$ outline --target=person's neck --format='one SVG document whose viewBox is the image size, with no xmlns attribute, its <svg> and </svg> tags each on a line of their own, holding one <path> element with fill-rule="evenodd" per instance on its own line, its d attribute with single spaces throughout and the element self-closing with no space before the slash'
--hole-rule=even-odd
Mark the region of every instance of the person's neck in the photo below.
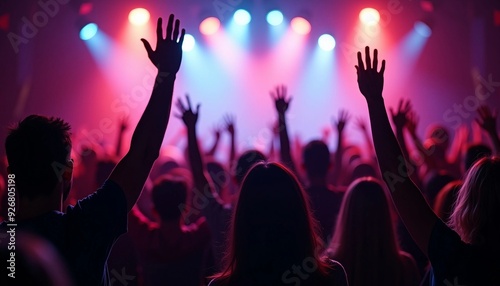
<svg viewBox="0 0 500 286">
<path fill-rule="evenodd" d="M 18 221 L 30 219 L 40 216 L 47 213 L 51 211 L 62 211 L 62 199 L 54 195 L 49 196 L 40 196 L 32 199 L 28 198 L 19 198 L 19 202 L 17 205 L 17 210 L 15 220 Z"/>
</svg>

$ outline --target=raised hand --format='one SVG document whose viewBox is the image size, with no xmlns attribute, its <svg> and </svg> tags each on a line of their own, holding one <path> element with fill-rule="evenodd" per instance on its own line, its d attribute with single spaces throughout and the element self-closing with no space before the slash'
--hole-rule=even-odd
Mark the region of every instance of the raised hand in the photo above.
<svg viewBox="0 0 500 286">
<path fill-rule="evenodd" d="M 156 34 L 157 34 L 157 38 L 156 47 L 154 52 L 149 42 L 145 39 L 141 39 L 148 54 L 148 56 L 152 63 L 157 67 L 160 72 L 165 72 L 169 74 L 176 74 L 179 70 L 182 58 L 182 46 L 186 30 L 182 29 L 179 36 L 179 31 L 180 21 L 175 19 L 175 28 L 174 25 L 174 15 L 171 14 L 168 21 L 165 38 L 163 37 L 162 18 L 158 18 Z"/>
<path fill-rule="evenodd" d="M 220 138 L 222 131 L 222 129 L 220 125 L 218 124 L 214 126 L 212 130 L 213 133 L 215 138 L 216 138 L 216 140 Z"/>
<path fill-rule="evenodd" d="M 410 134 L 415 135 L 416 135 L 416 130 L 418 126 L 419 120 L 419 119 L 415 112 L 414 111 L 410 111 L 407 115 L 407 129 Z"/>
<path fill-rule="evenodd" d="M 226 114 L 224 117 L 225 127 L 226 125 L 226 130 L 232 135 L 236 134 L 235 133 L 235 116 L 230 114 Z"/>
<path fill-rule="evenodd" d="M 391 114 L 392 120 L 397 129 L 401 130 L 407 125 L 408 121 L 408 116 L 412 109 L 410 100 L 400 99 L 397 111 L 394 111 L 393 107 L 389 109 Z"/>
<path fill-rule="evenodd" d="M 492 112 L 489 107 L 485 105 L 478 107 L 477 112 L 480 118 L 475 119 L 475 120 L 482 129 L 489 133 L 496 133 L 496 131 L 497 110 L 495 108 Z"/>
<path fill-rule="evenodd" d="M 196 112 L 193 111 L 189 95 L 186 95 L 186 99 L 187 105 L 183 105 L 181 99 L 178 99 L 177 104 L 178 110 L 179 110 L 181 114 L 176 115 L 176 117 L 182 119 L 182 120 L 188 129 L 193 128 L 197 125 L 196 124 L 198 117 L 200 105 L 199 103 L 196 108 Z"/>
<path fill-rule="evenodd" d="M 272 91 L 270 92 L 271 96 L 275 102 L 275 107 L 279 114 L 284 114 L 287 110 L 292 99 L 292 97 L 288 97 L 287 94 L 287 87 L 284 85 L 280 85 L 282 86 L 277 86 L 274 92 Z"/>
<path fill-rule="evenodd" d="M 356 120 L 356 127 L 360 130 L 364 132 L 367 132 L 367 127 L 365 119 L 361 117 L 357 117 Z"/>
<path fill-rule="evenodd" d="M 338 133 L 342 133 L 350 117 L 349 113 L 345 110 L 341 109 L 339 112 L 338 118 L 337 120 L 333 119 L 333 123 L 336 128 L 338 132 Z"/>
<path fill-rule="evenodd" d="M 382 93 L 384 82 L 385 60 L 383 60 L 380 71 L 377 71 L 378 67 L 378 52 L 376 48 L 374 51 L 373 65 L 370 56 L 370 51 L 368 45 L 365 49 L 365 55 L 366 67 L 363 61 L 361 52 L 357 52 L 358 65 L 355 66 L 357 73 L 357 80 L 360 91 L 365 97 L 367 101 L 382 99 Z"/>
</svg>

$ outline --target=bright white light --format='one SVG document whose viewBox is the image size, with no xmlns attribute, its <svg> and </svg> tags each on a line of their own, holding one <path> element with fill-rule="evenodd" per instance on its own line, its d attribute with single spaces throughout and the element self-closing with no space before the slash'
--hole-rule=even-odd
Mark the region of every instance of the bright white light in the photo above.
<svg viewBox="0 0 500 286">
<path fill-rule="evenodd" d="M 330 51 L 334 49 L 336 45 L 336 41 L 335 41 L 334 37 L 328 34 L 324 34 L 320 36 L 318 40 L 318 44 L 321 49 L 326 51 Z"/>
<path fill-rule="evenodd" d="M 281 24 L 283 21 L 284 17 L 282 13 L 278 10 L 273 10 L 268 13 L 266 18 L 268 23 L 273 26 L 277 26 Z"/>
<path fill-rule="evenodd" d="M 236 24 L 241 25 L 247 25 L 251 20 L 251 16 L 249 12 L 243 9 L 239 9 L 234 13 L 233 18 Z"/>
<path fill-rule="evenodd" d="M 214 17 L 208 17 L 200 23 L 199 29 L 202 34 L 205 35 L 212 35 L 216 33 L 219 30 L 220 26 L 220 22 L 218 18 Z"/>
<path fill-rule="evenodd" d="M 306 35 L 310 33 L 311 29 L 311 24 L 304 18 L 300 17 L 296 17 L 291 20 L 290 24 L 293 30 L 297 33 L 301 35 Z"/>
<path fill-rule="evenodd" d="M 417 21 L 414 25 L 414 28 L 417 33 L 421 36 L 427 38 L 431 36 L 432 32 L 431 28 L 428 25 L 421 21 Z"/>
<path fill-rule="evenodd" d="M 138 26 L 146 24 L 149 20 L 150 19 L 150 15 L 149 11 L 143 8 L 136 8 L 130 11 L 128 18 L 131 24 Z"/>
<path fill-rule="evenodd" d="M 380 16 L 379 12 L 375 9 L 371 8 L 365 8 L 363 9 L 362 9 L 359 15 L 359 18 L 362 23 L 366 25 L 373 25 L 377 24 L 380 20 Z"/>
<path fill-rule="evenodd" d="M 182 46 L 182 50 L 186 52 L 192 51 L 195 45 L 195 39 L 192 35 L 188 34 L 185 34 L 184 39 L 183 45 Z"/>
</svg>

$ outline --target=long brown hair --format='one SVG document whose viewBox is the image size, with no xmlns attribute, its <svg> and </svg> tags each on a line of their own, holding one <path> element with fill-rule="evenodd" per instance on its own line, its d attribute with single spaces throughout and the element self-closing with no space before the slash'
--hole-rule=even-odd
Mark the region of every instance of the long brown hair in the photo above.
<svg viewBox="0 0 500 286">
<path fill-rule="evenodd" d="M 309 273 L 316 277 L 326 276 L 329 266 L 319 257 L 318 250 L 322 244 L 317 232 L 316 224 L 312 217 L 306 194 L 295 176 L 283 165 L 276 163 L 267 163 L 261 162 L 252 167 L 243 180 L 237 204 L 232 218 L 228 241 L 228 250 L 225 258 L 226 266 L 223 272 L 214 276 L 221 285 L 246 285 L 245 282 L 252 284 L 271 285 L 284 284 L 283 276 L 295 265 L 301 265 L 307 260 L 313 261 L 315 265 L 315 273 Z M 311 279 L 305 283 L 312 283 L 316 279 Z"/>
<path fill-rule="evenodd" d="M 339 261 L 345 268 L 350 285 L 401 285 L 401 276 L 403 272 L 401 257 L 388 195 L 380 181 L 372 177 L 365 177 L 355 180 L 349 187 L 343 199 L 333 239 L 327 252 L 334 259 Z"/>
</svg>

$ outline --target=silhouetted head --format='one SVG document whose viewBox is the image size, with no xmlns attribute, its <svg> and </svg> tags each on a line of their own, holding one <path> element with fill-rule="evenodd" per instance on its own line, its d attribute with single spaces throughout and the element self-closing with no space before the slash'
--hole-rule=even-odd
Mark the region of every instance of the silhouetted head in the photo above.
<svg viewBox="0 0 500 286">
<path fill-rule="evenodd" d="M 473 164 L 467 173 L 462 187 L 458 193 L 455 207 L 450 219 L 450 225 L 460 236 L 464 242 L 474 244 L 487 244 L 490 246 L 495 245 L 498 251 L 498 242 L 500 238 L 500 230 L 498 226 L 500 225 L 500 157 L 495 156 L 493 157 L 483 157 Z"/>
<path fill-rule="evenodd" d="M 255 164 L 259 162 L 267 160 L 266 159 L 266 157 L 260 151 L 256 150 L 249 150 L 240 155 L 235 166 L 234 173 L 233 171 L 234 177 L 238 185 L 240 185 L 248 171 Z"/>
<path fill-rule="evenodd" d="M 71 148 L 70 129 L 70 125 L 59 118 L 47 117 L 36 115 L 30 115 L 20 122 L 18 125 L 11 129 L 5 143 L 10 173 L 15 175 L 17 191 L 21 198 L 27 198 L 31 199 L 42 196 L 51 196 L 58 185 L 62 187 L 61 192 L 65 200 L 71 187 L 71 183 L 73 164 L 70 158 Z"/>
<path fill-rule="evenodd" d="M 359 248 L 370 247 L 377 244 L 381 247 L 387 245 L 392 248 L 396 243 L 395 233 L 391 209 L 392 205 L 389 202 L 388 194 L 379 180 L 372 177 L 364 177 L 358 179 L 351 183 L 343 199 L 334 236 L 331 245 L 333 252 L 341 252 L 346 246 L 350 244 L 354 247 Z"/>
<path fill-rule="evenodd" d="M 326 176 L 330 167 L 330 152 L 327 145 L 323 141 L 319 140 L 313 140 L 306 145 L 303 150 L 303 164 L 306 171 L 308 177 L 319 177 L 321 178 Z"/>
<path fill-rule="evenodd" d="M 374 166 L 370 163 L 366 161 L 362 161 L 364 162 L 360 162 L 354 166 L 354 167 L 351 174 L 351 178 L 350 182 L 354 182 L 356 180 L 360 178 L 367 177 L 377 177 L 377 172 Z"/>
<path fill-rule="evenodd" d="M 307 258 L 319 260 L 316 250 L 319 245 L 319 240 L 309 207 L 306 195 L 295 176 L 283 165 L 276 163 L 261 163 L 254 164 L 242 182 L 238 201 L 233 215 L 229 239 L 229 250 L 226 259 L 228 266 L 223 274 L 231 277 L 236 280 L 259 273 L 266 273 L 271 276 L 274 282 L 281 281 L 282 274 L 294 264 L 299 265 Z"/>
<path fill-rule="evenodd" d="M 219 193 L 221 189 L 225 188 L 229 184 L 230 176 L 222 164 L 216 161 L 211 161 L 206 164 L 207 173 L 208 172 L 216 188 L 217 193 Z"/>
<path fill-rule="evenodd" d="M 457 194 L 462 185 L 462 180 L 455 180 L 445 185 L 437 195 L 434 204 L 433 208 L 436 214 L 445 222 L 449 221 L 450 215 L 452 214 L 454 205 L 455 205 L 456 199 Z"/>
<path fill-rule="evenodd" d="M 492 155 L 492 150 L 488 146 L 481 144 L 475 144 L 469 146 L 466 151 L 465 157 L 464 164 L 465 171 L 469 170 L 470 167 L 478 160 L 484 157 L 488 157 Z"/>
<path fill-rule="evenodd" d="M 444 186 L 451 182 L 455 180 L 455 178 L 445 171 L 440 171 L 430 175 L 427 180 L 424 181 L 423 188 L 423 192 L 428 201 L 429 205 L 433 205 L 437 194 L 441 191 Z"/>
<path fill-rule="evenodd" d="M 437 124 L 433 124 L 429 126 L 427 133 L 427 138 L 431 139 L 434 143 L 438 145 L 440 149 L 442 149 L 446 150 L 449 146 L 450 139 L 450 135 L 448 129 L 444 126 Z"/>
<path fill-rule="evenodd" d="M 173 177 L 168 175 L 166 175 L 158 178 L 155 182 L 151 192 L 152 201 L 155 209 L 162 221 L 179 220 L 185 207 L 187 196 L 187 183 L 180 178 Z"/>
</svg>

